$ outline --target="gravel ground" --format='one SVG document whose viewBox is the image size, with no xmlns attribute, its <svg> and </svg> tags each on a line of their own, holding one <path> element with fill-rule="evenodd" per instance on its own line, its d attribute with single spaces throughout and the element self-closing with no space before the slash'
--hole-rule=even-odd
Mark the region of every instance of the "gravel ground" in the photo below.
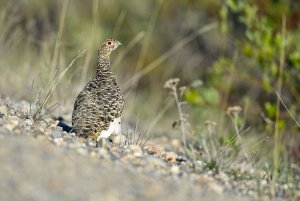
<svg viewBox="0 0 300 201">
<path fill-rule="evenodd" d="M 253 189 L 257 188 L 257 181 L 235 181 L 225 173 L 220 172 L 216 175 L 208 171 L 196 171 L 184 156 L 179 156 L 174 152 L 164 150 L 161 145 L 150 143 L 143 148 L 136 144 L 124 145 L 124 137 L 114 137 L 112 146 L 109 142 L 104 143 L 102 147 L 96 148 L 93 143 L 78 138 L 72 133 L 63 132 L 52 119 L 46 119 L 45 122 L 33 123 L 31 119 L 27 119 L 22 116 L 17 108 L 26 108 L 29 104 L 25 102 L 5 102 L 0 99 L 0 159 L 1 163 L 0 170 L 0 200 L 117 200 L 225 200 L 269 200 L 268 196 L 258 195 Z M 279 198 L 275 200 L 285 200 Z"/>
<path fill-rule="evenodd" d="M 54 146 L 45 139 L 36 139 L 25 136 L 19 136 L 15 135 L 7 136 L 2 135 L 0 143 L 0 158 L 1 162 L 0 171 L 0 176 L 1 180 L 0 187 L 1 191 L 0 200 L 108 200 L 112 201 L 119 200 L 200 200 L 247 200 L 235 195 L 231 195 L 228 193 L 219 193 L 208 188 L 199 187 L 184 179 L 175 178 L 171 175 L 167 176 L 157 170 L 150 170 L 144 171 L 140 169 L 145 167 L 127 167 L 126 163 L 119 161 L 115 161 L 104 159 L 99 156 L 91 157 L 87 157 L 77 153 L 75 151 L 61 147 Z M 149 163 L 152 160 L 159 166 L 163 165 L 163 162 L 154 159 L 149 159 Z"/>
</svg>

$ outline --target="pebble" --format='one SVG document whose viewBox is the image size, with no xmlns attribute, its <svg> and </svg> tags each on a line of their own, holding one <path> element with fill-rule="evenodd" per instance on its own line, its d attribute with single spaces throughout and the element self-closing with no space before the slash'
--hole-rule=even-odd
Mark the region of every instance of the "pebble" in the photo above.
<svg viewBox="0 0 300 201">
<path fill-rule="evenodd" d="M 33 121 L 30 119 L 25 119 L 24 122 L 26 126 L 30 126 L 33 125 Z"/>
<path fill-rule="evenodd" d="M 210 183 L 209 184 L 209 188 L 215 192 L 215 193 L 222 194 L 224 190 L 224 188 L 219 184 L 212 182 Z"/>
<path fill-rule="evenodd" d="M 21 134 L 24 130 L 23 125 L 22 127 L 19 123 L 19 125 L 12 125 L 11 129 L 12 128 L 11 132 L 12 131 L 14 132 L 12 133 Z M 8 128 L 10 127 L 5 127 Z M 10 130 L 9 128 L 8 130 Z"/>
<path fill-rule="evenodd" d="M 157 145 L 150 145 L 146 147 L 145 146 L 145 151 L 146 149 L 147 153 L 152 155 L 153 154 L 158 155 L 156 156 L 161 156 L 163 152 L 163 148 L 161 146 Z"/>
<path fill-rule="evenodd" d="M 1 105 L 3 106 L 0 106 L 0 118 L 1 118 L 8 115 L 8 110 L 6 106 L 5 105 Z"/>
<path fill-rule="evenodd" d="M 64 139 L 62 138 L 56 138 L 52 141 L 54 141 L 54 143 L 58 145 L 58 146 L 63 145 Z"/>
<path fill-rule="evenodd" d="M 174 152 L 165 152 L 164 155 L 164 160 L 170 162 L 176 162 L 177 154 Z"/>
<path fill-rule="evenodd" d="M 112 139 L 113 144 L 116 145 L 120 146 L 124 146 L 126 142 L 126 137 L 124 135 L 120 134 L 121 135 L 115 134 L 111 136 L 110 139 L 111 141 Z"/>
<path fill-rule="evenodd" d="M 188 159 L 184 156 L 177 156 L 176 161 L 183 164 L 184 163 L 188 161 Z"/>
<path fill-rule="evenodd" d="M 261 180 L 260 183 L 261 186 L 266 186 L 268 182 L 266 181 L 268 180 Z"/>
<path fill-rule="evenodd" d="M 62 131 L 54 130 L 51 132 L 51 136 L 54 138 L 61 138 L 63 135 Z"/>
<path fill-rule="evenodd" d="M 134 157 L 139 157 L 143 155 L 143 152 L 140 146 L 138 145 L 131 145 L 128 147 Z"/>
<path fill-rule="evenodd" d="M 71 148 L 86 148 L 85 144 L 82 143 L 78 141 L 74 141 L 76 142 L 70 143 L 69 142 L 68 147 Z"/>
<path fill-rule="evenodd" d="M 79 148 L 78 147 L 77 152 L 83 155 L 88 155 L 88 150 L 84 148 Z"/>
<path fill-rule="evenodd" d="M 111 158 L 111 157 L 108 150 L 104 148 L 99 148 L 97 154 L 98 157 L 102 159 L 110 160 Z"/>
<path fill-rule="evenodd" d="M 177 139 L 172 139 L 171 141 L 171 145 L 177 148 L 181 147 L 181 141 Z"/>
<path fill-rule="evenodd" d="M 157 169 L 160 168 L 166 168 L 167 166 L 165 162 L 166 161 L 164 161 L 160 158 L 153 156 L 147 156 L 149 157 L 145 157 L 147 164 L 148 164 L 152 166 Z"/>
<path fill-rule="evenodd" d="M 179 174 L 180 172 L 180 167 L 178 165 L 175 165 L 171 166 L 170 170 L 172 174 Z"/>
<path fill-rule="evenodd" d="M 222 171 L 220 171 L 219 174 L 216 175 L 216 178 L 218 178 L 222 181 L 224 182 L 228 182 L 230 179 L 227 174 Z"/>
<path fill-rule="evenodd" d="M 92 147 L 96 147 L 96 143 L 92 141 L 87 141 L 86 145 Z M 99 146 L 101 146 L 100 144 Z"/>
<path fill-rule="evenodd" d="M 32 132 L 35 136 L 40 135 L 45 135 L 46 134 L 45 129 L 40 127 L 41 128 L 37 128 L 32 131 Z"/>
<path fill-rule="evenodd" d="M 20 118 L 19 118 L 15 116 L 11 117 L 10 117 L 4 125 L 3 127 L 11 131 L 13 130 L 15 126 L 17 126 L 20 122 Z"/>
</svg>

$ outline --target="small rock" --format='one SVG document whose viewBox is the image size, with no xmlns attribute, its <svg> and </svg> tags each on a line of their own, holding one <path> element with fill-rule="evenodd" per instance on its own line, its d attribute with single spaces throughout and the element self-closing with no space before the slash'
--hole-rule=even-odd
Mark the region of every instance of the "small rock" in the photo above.
<svg viewBox="0 0 300 201">
<path fill-rule="evenodd" d="M 54 138 L 61 138 L 63 136 L 62 131 L 54 130 L 51 132 L 51 136 Z"/>
<path fill-rule="evenodd" d="M 282 187 L 284 190 L 288 190 L 289 189 L 288 184 L 283 184 Z"/>
<path fill-rule="evenodd" d="M 196 176 L 195 183 L 196 185 L 202 187 L 206 185 L 211 182 L 213 182 L 213 180 L 210 176 L 203 174 L 205 175 L 201 175 L 197 177 Z"/>
<path fill-rule="evenodd" d="M 210 183 L 209 184 L 209 188 L 213 191 L 219 194 L 222 194 L 224 190 L 224 188 L 220 185 L 214 182 Z"/>
<path fill-rule="evenodd" d="M 140 146 L 138 145 L 130 145 L 129 148 L 131 152 L 133 155 L 133 156 L 137 157 L 142 156 L 143 152 Z"/>
<path fill-rule="evenodd" d="M 177 156 L 176 161 L 182 163 L 183 163 L 187 162 L 187 158 L 183 156 Z"/>
<path fill-rule="evenodd" d="M 114 134 L 112 135 L 111 135 L 110 139 L 114 145 L 124 146 L 126 141 L 126 137 L 124 135 L 120 134 Z"/>
<path fill-rule="evenodd" d="M 55 144 L 60 145 L 62 145 L 64 141 L 64 139 L 62 138 L 56 138 L 53 140 Z"/>
<path fill-rule="evenodd" d="M 164 155 L 164 160 L 170 162 L 176 162 L 177 154 L 174 152 L 166 152 Z"/>
<path fill-rule="evenodd" d="M 76 141 L 74 142 L 73 142 L 69 144 L 68 145 L 69 148 L 75 148 L 84 147 L 81 145 L 83 144 L 77 141 Z"/>
<path fill-rule="evenodd" d="M 88 150 L 84 148 L 79 148 L 78 147 L 77 152 L 83 155 L 88 155 Z"/>
<path fill-rule="evenodd" d="M 110 160 L 111 158 L 108 150 L 101 148 L 99 149 L 98 150 L 97 155 L 98 157 L 103 159 Z"/>
<path fill-rule="evenodd" d="M 31 119 L 27 119 L 23 122 L 25 122 L 25 125 L 30 126 L 33 124 L 33 123 Z"/>
<path fill-rule="evenodd" d="M 7 116 L 8 112 L 8 110 L 6 106 L 5 105 L 1 105 L 3 106 L 0 106 L 0 118 L 4 117 L 2 116 Z"/>
<path fill-rule="evenodd" d="M 175 174 L 179 174 L 180 173 L 180 169 L 178 165 L 174 165 L 173 167 L 172 165 L 170 169 L 171 173 Z"/>
<path fill-rule="evenodd" d="M 158 156 L 161 156 L 163 152 L 163 148 L 161 146 L 155 145 L 151 145 L 146 147 L 145 146 L 145 151 L 146 149 L 147 153 L 152 155 L 154 154 Z"/>
<path fill-rule="evenodd" d="M 213 176 L 215 174 L 214 171 L 210 170 L 207 172 L 208 175 Z"/>
<path fill-rule="evenodd" d="M 37 128 L 32 131 L 33 135 L 37 136 L 38 135 L 45 135 L 46 133 L 45 134 L 45 129 L 40 127 L 41 128 Z"/>
<path fill-rule="evenodd" d="M 260 182 L 261 186 L 266 186 L 267 184 L 267 180 L 261 180 Z"/>
<path fill-rule="evenodd" d="M 96 157 L 97 155 L 98 154 L 94 151 L 91 151 L 90 154 L 91 157 Z"/>
<path fill-rule="evenodd" d="M 97 143 L 96 145 L 96 142 L 92 141 L 86 141 L 86 146 L 91 147 L 96 147 Z M 104 141 L 106 142 L 102 142 L 102 140 L 100 140 L 98 145 L 101 147 L 101 145 L 103 145 L 108 142 Z"/>
<path fill-rule="evenodd" d="M 56 128 L 59 126 L 57 126 L 59 122 L 58 120 L 50 119 L 48 123 L 49 128 Z M 60 127 L 58 127 L 62 129 L 61 130 L 63 129 Z"/>
<path fill-rule="evenodd" d="M 253 196 L 255 195 L 255 192 L 251 190 L 249 190 L 248 193 L 248 195 Z"/>
<path fill-rule="evenodd" d="M 5 123 L 3 127 L 11 131 L 15 128 L 14 127 L 18 125 L 20 121 L 21 120 L 17 117 L 13 117 L 9 118 L 9 119 L 7 123 Z"/>
<path fill-rule="evenodd" d="M 21 127 L 17 125 L 17 127 L 16 125 L 13 129 L 13 132 L 16 134 L 21 134 L 23 130 L 22 127 Z"/>
<path fill-rule="evenodd" d="M 202 167 L 205 167 L 206 165 L 206 163 L 204 161 L 198 160 L 197 159 L 196 164 Z"/>
<path fill-rule="evenodd" d="M 177 148 L 181 146 L 181 141 L 177 139 L 172 139 L 171 141 L 171 145 Z"/>
<path fill-rule="evenodd" d="M 218 175 L 216 177 L 220 179 L 220 180 L 224 182 L 228 182 L 230 179 L 227 174 L 226 174 L 222 171 L 220 171 Z"/>
<path fill-rule="evenodd" d="M 146 161 L 149 167 L 150 166 L 151 166 L 155 168 L 165 168 L 167 166 L 165 162 L 160 158 L 152 156 L 148 156 L 146 157 Z"/>
</svg>

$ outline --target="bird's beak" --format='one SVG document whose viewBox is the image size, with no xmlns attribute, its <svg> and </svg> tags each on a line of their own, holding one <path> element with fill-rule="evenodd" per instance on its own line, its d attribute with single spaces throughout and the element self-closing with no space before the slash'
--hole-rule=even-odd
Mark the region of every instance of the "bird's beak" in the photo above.
<svg viewBox="0 0 300 201">
<path fill-rule="evenodd" d="M 118 41 L 118 46 L 121 45 L 123 44 Z"/>
</svg>

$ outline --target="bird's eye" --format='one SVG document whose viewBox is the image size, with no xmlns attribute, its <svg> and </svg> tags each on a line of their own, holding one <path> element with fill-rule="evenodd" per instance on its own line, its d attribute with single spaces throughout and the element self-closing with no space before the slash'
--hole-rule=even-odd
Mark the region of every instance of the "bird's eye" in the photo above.
<svg viewBox="0 0 300 201">
<path fill-rule="evenodd" d="M 108 41 L 107 44 L 110 45 L 113 43 L 110 41 Z"/>
</svg>

